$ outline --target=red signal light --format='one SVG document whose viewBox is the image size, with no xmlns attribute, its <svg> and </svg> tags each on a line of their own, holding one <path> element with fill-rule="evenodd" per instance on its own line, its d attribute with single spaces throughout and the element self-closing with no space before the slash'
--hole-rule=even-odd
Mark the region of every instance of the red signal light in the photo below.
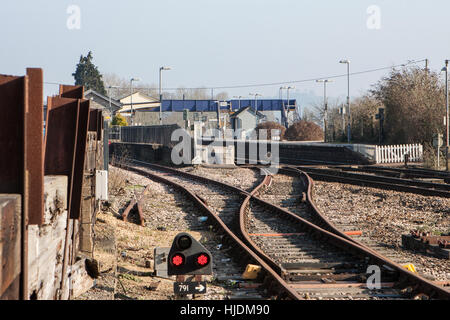
<svg viewBox="0 0 450 320">
<path fill-rule="evenodd" d="M 182 266 L 185 262 L 185 258 L 182 254 L 178 253 L 174 255 L 173 255 L 171 259 L 171 264 L 177 267 L 178 267 Z"/>
<path fill-rule="evenodd" d="M 205 253 L 199 253 L 201 254 L 197 255 L 196 260 L 197 265 L 203 267 L 209 264 L 210 260 L 210 256 Z"/>
</svg>

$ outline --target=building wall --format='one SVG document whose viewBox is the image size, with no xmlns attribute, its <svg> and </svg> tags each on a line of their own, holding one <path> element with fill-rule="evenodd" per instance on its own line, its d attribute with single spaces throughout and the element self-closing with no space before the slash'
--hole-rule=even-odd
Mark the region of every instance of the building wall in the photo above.
<svg viewBox="0 0 450 320">
<path fill-rule="evenodd" d="M 134 118 L 135 119 L 134 124 L 142 126 L 159 125 L 159 112 L 141 112 L 137 111 Z M 188 112 L 188 118 L 191 124 L 195 121 L 202 121 L 203 117 L 206 117 L 207 121 L 211 127 L 215 127 L 217 121 L 209 121 L 212 119 L 217 119 L 217 112 Z M 169 124 L 176 124 L 182 128 L 185 128 L 185 122 L 183 119 L 183 112 L 163 112 L 162 115 L 164 125 Z"/>
<path fill-rule="evenodd" d="M 266 121 L 270 121 L 280 123 L 278 124 L 282 124 L 281 122 L 282 116 L 281 111 L 260 111 L 262 114 L 266 116 Z"/>
<path fill-rule="evenodd" d="M 133 94 L 132 99 L 133 104 L 136 103 L 144 103 L 149 102 L 149 104 L 147 104 L 133 105 L 133 109 L 146 108 L 155 107 L 159 107 L 159 102 L 156 100 L 149 97 L 146 97 L 138 92 Z M 128 96 L 120 100 L 121 103 L 126 104 L 130 104 L 131 102 L 131 98 L 132 97 Z M 124 105 L 119 111 L 119 112 L 123 112 L 131 109 L 131 105 Z"/>
</svg>

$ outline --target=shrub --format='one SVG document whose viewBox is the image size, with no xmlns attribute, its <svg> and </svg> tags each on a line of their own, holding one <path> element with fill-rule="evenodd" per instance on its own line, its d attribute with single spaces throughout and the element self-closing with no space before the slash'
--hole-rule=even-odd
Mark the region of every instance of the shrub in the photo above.
<svg viewBox="0 0 450 320">
<path fill-rule="evenodd" d="M 120 114 L 118 114 L 114 116 L 112 121 L 111 124 L 114 125 L 122 126 L 126 126 L 128 125 L 126 120 L 125 117 Z"/>
<path fill-rule="evenodd" d="M 301 120 L 296 122 L 289 127 L 284 134 L 284 138 L 290 141 L 320 141 L 324 139 L 323 130 L 321 127 L 313 122 Z"/>
<path fill-rule="evenodd" d="M 258 139 L 260 139 L 260 134 L 259 130 L 262 129 L 268 130 L 267 133 L 267 140 L 271 140 L 272 138 L 271 129 L 280 130 L 280 140 L 283 140 L 286 129 L 285 127 L 276 122 L 267 121 L 269 122 L 264 122 L 257 125 L 256 130 L 258 135 Z"/>
</svg>

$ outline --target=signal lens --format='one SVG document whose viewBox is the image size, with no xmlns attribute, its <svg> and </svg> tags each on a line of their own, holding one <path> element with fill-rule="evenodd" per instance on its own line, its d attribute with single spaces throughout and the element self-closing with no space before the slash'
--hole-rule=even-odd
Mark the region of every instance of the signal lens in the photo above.
<svg viewBox="0 0 450 320">
<path fill-rule="evenodd" d="M 176 243 L 178 248 L 181 250 L 185 250 L 191 247 L 192 243 L 192 239 L 188 236 L 184 235 L 178 238 Z"/>
<path fill-rule="evenodd" d="M 210 260 L 210 256 L 205 253 L 199 253 L 201 254 L 197 255 L 196 262 L 199 266 L 203 267 L 209 264 Z"/>
<path fill-rule="evenodd" d="M 185 258 L 182 254 L 176 253 L 178 254 L 173 255 L 171 259 L 171 264 L 177 267 L 178 267 L 184 264 L 185 262 Z"/>
</svg>

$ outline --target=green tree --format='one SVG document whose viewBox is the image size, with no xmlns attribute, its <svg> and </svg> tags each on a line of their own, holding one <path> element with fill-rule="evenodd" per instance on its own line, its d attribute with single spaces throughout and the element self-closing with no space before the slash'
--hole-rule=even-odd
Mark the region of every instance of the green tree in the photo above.
<svg viewBox="0 0 450 320">
<path fill-rule="evenodd" d="M 86 90 L 92 89 L 101 94 L 106 95 L 106 92 L 102 77 L 97 67 L 92 62 L 93 57 L 90 50 L 88 54 L 85 58 L 82 54 L 79 61 L 76 67 L 76 71 L 72 75 L 75 80 L 75 85 L 83 85 Z"/>
<path fill-rule="evenodd" d="M 111 124 L 114 125 L 123 126 L 127 126 L 127 122 L 125 118 L 120 114 L 118 114 L 114 116 Z"/>
</svg>

